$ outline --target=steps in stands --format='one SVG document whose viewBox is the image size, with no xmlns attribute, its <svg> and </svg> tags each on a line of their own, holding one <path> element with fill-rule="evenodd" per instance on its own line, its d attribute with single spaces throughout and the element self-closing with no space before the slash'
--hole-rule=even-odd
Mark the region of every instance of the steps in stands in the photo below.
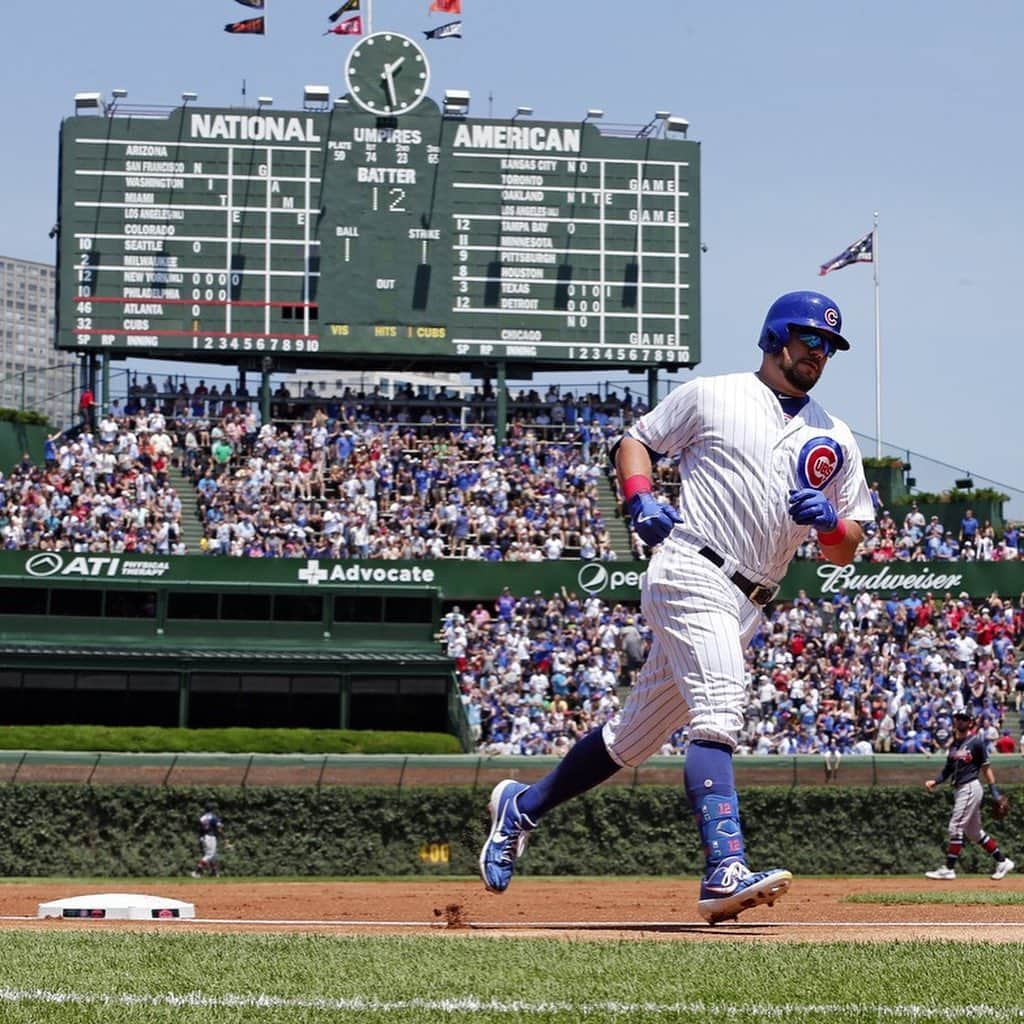
<svg viewBox="0 0 1024 1024">
<path fill-rule="evenodd" d="M 197 506 L 195 486 L 174 463 L 170 461 L 167 472 L 168 479 L 177 492 L 182 504 L 181 528 L 188 555 L 196 555 L 200 553 L 200 541 L 203 535 L 202 525 L 197 517 Z"/>
<path fill-rule="evenodd" d="M 633 557 L 630 543 L 629 532 L 621 513 L 621 509 L 617 499 L 614 481 L 606 475 L 598 486 L 598 505 L 601 511 L 611 544 L 618 560 L 629 560 Z"/>
</svg>

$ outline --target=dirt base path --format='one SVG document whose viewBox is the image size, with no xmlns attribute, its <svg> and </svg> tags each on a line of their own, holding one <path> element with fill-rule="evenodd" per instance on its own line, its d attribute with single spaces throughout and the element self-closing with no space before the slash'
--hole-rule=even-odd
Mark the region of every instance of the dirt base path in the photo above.
<svg viewBox="0 0 1024 1024">
<path fill-rule="evenodd" d="M 832 879 L 797 877 L 788 893 L 772 908 L 762 907 L 743 913 L 738 920 L 708 927 L 696 912 L 697 882 L 692 879 L 594 880 L 518 878 L 502 897 L 486 893 L 478 881 L 442 881 L 427 878 L 394 882 L 302 882 L 191 880 L 154 885 L 120 885 L 24 883 L 0 884 L 0 928 L 180 928 L 192 931 L 311 932 L 337 934 L 539 935 L 598 939 L 619 938 L 770 941 L 886 941 L 917 939 L 1024 942 L 1024 876 L 1012 875 L 997 883 L 986 876 L 965 876 L 953 882 L 933 882 L 924 878 Z M 193 902 L 197 920 L 136 922 L 36 919 L 38 903 L 99 892 L 133 892 Z M 862 894 L 1013 894 L 1020 902 L 1005 904 L 888 904 L 846 902 L 847 896 Z"/>
</svg>

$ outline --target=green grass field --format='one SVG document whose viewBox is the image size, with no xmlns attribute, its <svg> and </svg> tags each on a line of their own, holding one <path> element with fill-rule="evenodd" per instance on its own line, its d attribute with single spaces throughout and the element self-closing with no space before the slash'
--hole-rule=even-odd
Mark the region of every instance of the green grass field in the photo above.
<svg viewBox="0 0 1024 1024">
<path fill-rule="evenodd" d="M 100 1024 L 255 1022 L 290 1024 L 348 1021 L 425 1022 L 591 1021 L 798 1022 L 805 1024 L 846 1024 L 850 1022 L 999 1022 L 1024 1020 L 1021 978 L 1022 946 L 966 943 L 768 944 L 710 942 L 525 940 L 465 933 L 386 938 L 188 934 L 174 926 L 166 932 L 5 932 L 0 935 L 0 1020 L 5 1024 Z"/>
</svg>

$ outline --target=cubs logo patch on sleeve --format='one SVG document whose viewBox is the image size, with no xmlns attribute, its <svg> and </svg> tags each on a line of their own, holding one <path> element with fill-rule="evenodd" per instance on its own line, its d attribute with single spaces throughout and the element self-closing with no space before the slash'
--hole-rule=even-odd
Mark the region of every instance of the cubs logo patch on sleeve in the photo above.
<svg viewBox="0 0 1024 1024">
<path fill-rule="evenodd" d="M 802 488 L 822 489 L 844 465 L 844 455 L 841 447 L 833 438 L 822 435 L 810 439 L 801 447 L 797 464 L 797 478 Z"/>
</svg>

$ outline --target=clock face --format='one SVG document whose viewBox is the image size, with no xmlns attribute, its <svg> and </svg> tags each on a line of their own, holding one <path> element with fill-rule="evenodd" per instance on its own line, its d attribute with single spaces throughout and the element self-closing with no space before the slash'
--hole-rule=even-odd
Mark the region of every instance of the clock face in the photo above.
<svg viewBox="0 0 1024 1024">
<path fill-rule="evenodd" d="M 359 41 L 350 52 L 345 67 L 345 79 L 351 98 L 366 111 L 381 116 L 404 114 L 413 108 L 425 97 L 429 79 L 429 69 L 425 54 L 413 40 L 401 34 L 392 32 L 377 32 Z"/>
</svg>

